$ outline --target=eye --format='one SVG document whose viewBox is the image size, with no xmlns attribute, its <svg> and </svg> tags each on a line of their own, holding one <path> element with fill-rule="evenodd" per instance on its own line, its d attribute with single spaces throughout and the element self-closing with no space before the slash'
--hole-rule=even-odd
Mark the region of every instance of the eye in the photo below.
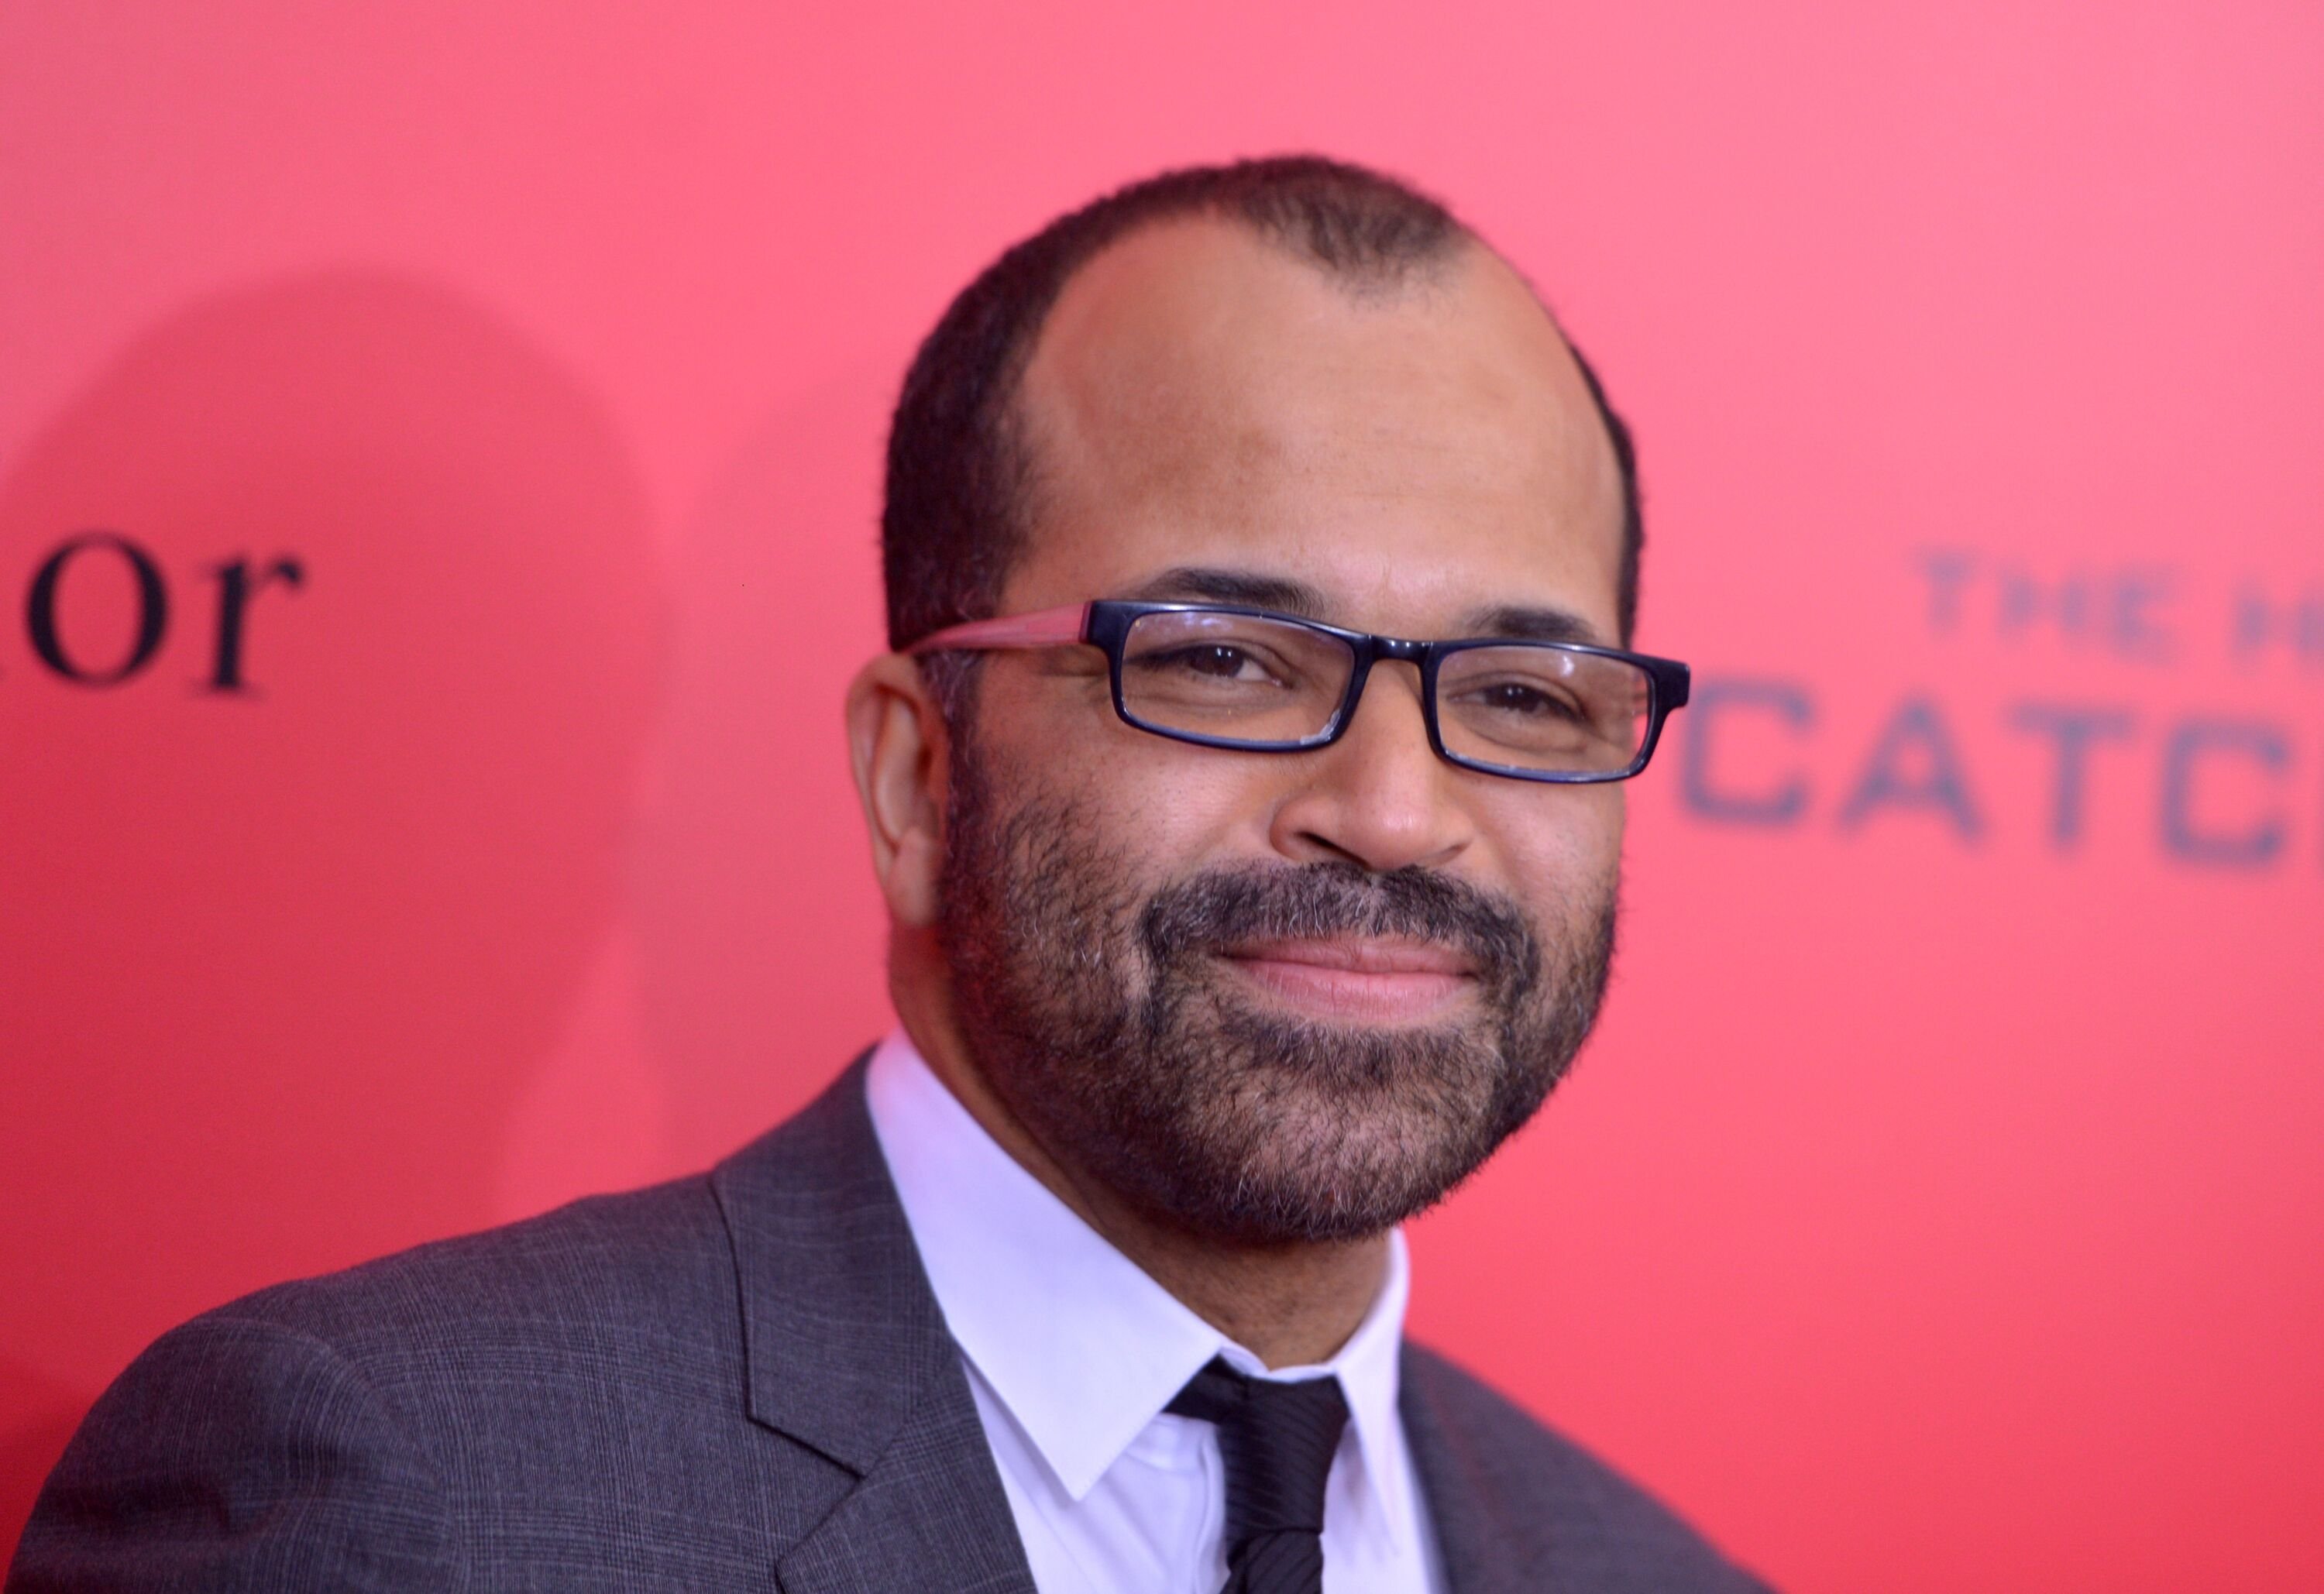
<svg viewBox="0 0 2324 1594">
<path fill-rule="evenodd" d="M 1140 662 L 1148 668 L 1173 670 L 1215 680 L 1255 684 L 1281 678 L 1257 653 L 1240 647 L 1215 643 L 1191 645 L 1148 656 Z"/>
<path fill-rule="evenodd" d="M 1475 687 L 1464 695 L 1467 700 L 1484 709 L 1530 718 L 1551 718 L 1579 722 L 1584 717 L 1578 705 L 1563 694 L 1549 692 L 1525 682 L 1505 681 Z"/>
</svg>

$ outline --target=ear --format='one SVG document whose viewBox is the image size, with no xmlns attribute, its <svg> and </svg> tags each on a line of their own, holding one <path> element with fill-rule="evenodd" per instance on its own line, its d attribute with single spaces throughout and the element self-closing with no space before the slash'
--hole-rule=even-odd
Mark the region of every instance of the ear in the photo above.
<svg viewBox="0 0 2324 1594">
<path fill-rule="evenodd" d="M 891 652 L 876 657 L 864 665 L 849 686 L 845 711 L 853 773 L 872 845 L 874 868 L 893 917 L 899 926 L 922 928 L 935 923 L 944 852 L 943 821 L 946 787 L 948 740 L 944 720 L 913 659 Z"/>
</svg>

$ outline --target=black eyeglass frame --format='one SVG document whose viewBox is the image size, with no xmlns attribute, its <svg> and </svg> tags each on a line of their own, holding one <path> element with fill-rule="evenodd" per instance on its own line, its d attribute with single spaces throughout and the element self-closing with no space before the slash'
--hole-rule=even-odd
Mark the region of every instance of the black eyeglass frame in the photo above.
<svg viewBox="0 0 2324 1594">
<path fill-rule="evenodd" d="M 1268 609 L 1215 603 L 1097 600 L 1079 606 L 1078 640 L 1103 650 L 1108 661 L 1112 705 L 1121 721 L 1143 732 L 1182 742 L 1227 751 L 1269 752 L 1305 751 L 1327 746 L 1345 735 L 1374 664 L 1382 660 L 1414 663 L 1421 672 L 1421 708 L 1431 749 L 1449 764 L 1488 774 L 1548 784 L 1601 784 L 1633 778 L 1647 767 L 1668 714 L 1688 701 L 1692 672 L 1683 662 L 1596 644 L 1493 637 L 1422 641 L 1355 631 Z M 1323 728 L 1309 737 L 1290 741 L 1255 741 L 1213 736 L 1152 723 L 1131 711 L 1124 693 L 1123 667 L 1127 640 L 1137 621 L 1156 613 L 1214 613 L 1257 618 L 1299 627 L 1333 638 L 1351 649 L 1353 663 L 1342 701 Z M 1522 647 L 1609 659 L 1637 668 L 1649 682 L 1648 720 L 1636 753 L 1628 766 L 1613 770 L 1553 771 L 1494 763 L 1452 751 L 1443 742 L 1437 708 L 1437 677 L 1443 659 L 1470 650 Z M 1077 640 L 1064 628 L 1073 610 L 951 626 L 919 640 L 909 652 L 1057 645 Z"/>
</svg>

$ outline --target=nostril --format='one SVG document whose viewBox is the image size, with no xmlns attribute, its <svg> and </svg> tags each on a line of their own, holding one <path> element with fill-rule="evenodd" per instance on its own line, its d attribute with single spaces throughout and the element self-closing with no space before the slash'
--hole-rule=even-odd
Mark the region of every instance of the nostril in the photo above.
<svg viewBox="0 0 2324 1594">
<path fill-rule="evenodd" d="M 1296 845 L 1296 861 L 1305 862 L 1339 861 L 1352 863 L 1369 870 L 1371 866 L 1366 858 L 1320 832 L 1302 830 L 1292 838 Z"/>
</svg>

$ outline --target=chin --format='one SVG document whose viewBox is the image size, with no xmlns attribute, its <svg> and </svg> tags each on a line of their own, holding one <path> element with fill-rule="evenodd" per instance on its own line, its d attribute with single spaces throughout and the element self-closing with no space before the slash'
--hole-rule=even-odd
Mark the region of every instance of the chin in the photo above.
<svg viewBox="0 0 2324 1594">
<path fill-rule="evenodd" d="M 1314 1243 L 1376 1235 L 1434 1205 L 1468 1178 L 1538 1105 L 1548 1086 L 1512 1066 L 1468 1027 L 1440 1026 L 1420 1030 L 1300 1023 L 1291 1032 L 1272 1014 L 1252 1013 L 1247 1026 L 1224 1026 L 1213 1058 L 1240 1062 L 1220 1069 L 1169 1126 L 1145 1168 L 1170 1170 L 1148 1193 L 1178 1223 L 1217 1239 L 1251 1244 Z"/>
</svg>

